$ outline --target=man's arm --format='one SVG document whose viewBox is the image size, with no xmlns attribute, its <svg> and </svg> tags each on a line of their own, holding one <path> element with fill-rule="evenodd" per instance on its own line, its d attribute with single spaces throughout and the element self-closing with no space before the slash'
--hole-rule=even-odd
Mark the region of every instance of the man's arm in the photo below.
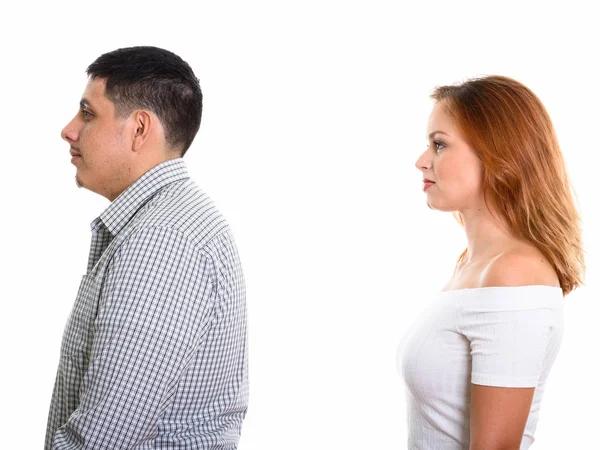
<svg viewBox="0 0 600 450">
<path fill-rule="evenodd" d="M 54 450 L 81 449 L 126 449 L 144 441 L 153 440 L 156 435 L 158 419 L 164 411 L 176 387 L 177 380 L 191 360 L 194 349 L 211 322 L 216 293 L 210 258 L 195 249 L 180 232 L 165 228 L 151 228 L 136 233 L 123 243 L 108 265 L 101 292 L 89 365 L 84 377 L 79 406 L 54 436 Z"/>
</svg>

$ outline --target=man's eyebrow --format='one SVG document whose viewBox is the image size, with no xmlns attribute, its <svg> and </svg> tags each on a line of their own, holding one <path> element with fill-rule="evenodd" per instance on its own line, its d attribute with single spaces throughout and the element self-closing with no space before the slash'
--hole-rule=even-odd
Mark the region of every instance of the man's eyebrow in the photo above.
<svg viewBox="0 0 600 450">
<path fill-rule="evenodd" d="M 429 139 L 433 138 L 435 134 L 443 134 L 447 136 L 449 136 L 448 134 L 442 131 L 438 130 L 431 132 L 428 137 L 429 137 Z"/>
<path fill-rule="evenodd" d="M 80 108 L 82 109 L 90 107 L 90 103 L 86 98 L 82 98 L 79 104 L 80 104 Z"/>
</svg>

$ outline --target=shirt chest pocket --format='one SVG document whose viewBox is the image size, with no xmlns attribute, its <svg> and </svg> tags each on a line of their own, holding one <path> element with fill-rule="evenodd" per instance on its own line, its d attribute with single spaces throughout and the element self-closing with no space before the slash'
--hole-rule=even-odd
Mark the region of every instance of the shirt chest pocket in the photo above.
<svg viewBox="0 0 600 450">
<path fill-rule="evenodd" d="M 68 356 L 80 353 L 85 353 L 89 352 L 91 346 L 93 335 L 93 326 L 99 299 L 99 282 L 94 275 L 84 275 L 80 284 L 75 302 L 68 319 L 63 336 L 61 348 L 61 356 Z"/>
</svg>

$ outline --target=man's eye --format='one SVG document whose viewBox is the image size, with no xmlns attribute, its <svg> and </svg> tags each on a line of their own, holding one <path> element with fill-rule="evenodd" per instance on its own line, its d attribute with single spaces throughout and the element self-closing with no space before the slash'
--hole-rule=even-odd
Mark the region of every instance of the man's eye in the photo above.
<svg viewBox="0 0 600 450">
<path fill-rule="evenodd" d="M 92 116 L 93 115 L 89 112 L 85 110 L 81 110 L 82 114 L 83 117 L 87 119 L 88 118 Z"/>
</svg>

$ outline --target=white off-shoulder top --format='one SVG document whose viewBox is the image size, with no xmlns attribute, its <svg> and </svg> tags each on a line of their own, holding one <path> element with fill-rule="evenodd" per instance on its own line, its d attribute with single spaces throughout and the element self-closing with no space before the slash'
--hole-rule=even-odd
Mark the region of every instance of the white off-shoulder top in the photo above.
<svg viewBox="0 0 600 450">
<path fill-rule="evenodd" d="M 399 345 L 397 363 L 406 386 L 408 429 L 408 449 L 413 450 L 468 450 L 470 435 L 470 401 L 471 383 L 490 386 L 513 387 L 536 387 L 520 450 L 528 449 L 533 442 L 541 403 L 549 373 L 560 347 L 563 329 L 563 293 L 560 287 L 529 285 L 531 286 L 473 288 L 440 292 L 431 306 L 406 334 Z"/>
</svg>

